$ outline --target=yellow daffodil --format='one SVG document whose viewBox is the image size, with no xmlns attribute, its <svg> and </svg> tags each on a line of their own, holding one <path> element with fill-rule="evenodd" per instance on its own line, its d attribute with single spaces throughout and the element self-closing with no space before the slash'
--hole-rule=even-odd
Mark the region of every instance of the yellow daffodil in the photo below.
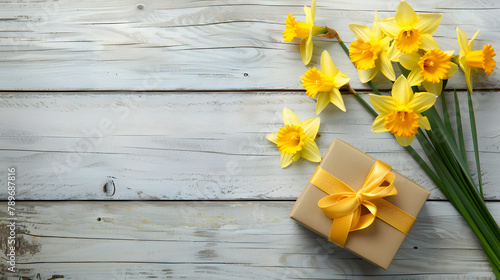
<svg viewBox="0 0 500 280">
<path fill-rule="evenodd" d="M 389 131 L 394 134 L 399 144 L 403 146 L 407 146 L 411 144 L 419 127 L 430 130 L 430 124 L 427 118 L 422 115 L 421 113 L 432 107 L 435 102 L 437 97 L 435 94 L 426 92 L 418 92 L 414 94 L 409 83 L 404 76 L 400 76 L 395 82 L 392 88 L 391 96 L 370 95 L 369 99 L 374 108 L 380 113 L 373 123 L 372 128 L 372 132 L 384 132 Z"/>
<path fill-rule="evenodd" d="M 436 31 L 441 21 L 441 14 L 434 13 L 422 14 L 417 15 L 411 6 L 406 1 L 401 1 L 396 10 L 395 17 L 392 17 L 380 20 L 378 23 L 383 31 L 389 36 L 395 39 L 393 44 L 398 51 L 402 53 L 410 53 L 418 51 L 419 49 L 428 50 L 438 48 L 436 41 L 431 34 Z M 396 50 L 391 50 L 388 52 L 392 52 Z"/>
<path fill-rule="evenodd" d="M 482 50 L 473 51 L 473 44 L 474 40 L 480 31 L 478 30 L 469 42 L 465 33 L 460 28 L 456 28 L 458 41 L 461 49 L 459 56 L 459 63 L 461 67 L 465 74 L 466 82 L 469 90 L 472 94 L 471 71 L 472 69 L 476 70 L 478 68 L 484 69 L 487 75 L 490 75 L 493 71 L 496 64 L 495 60 L 493 58 L 496 54 L 491 44 L 484 45 Z"/>
<path fill-rule="evenodd" d="M 291 41 L 294 37 L 303 38 L 300 43 L 300 51 L 301 55 L 304 65 L 308 65 L 312 57 L 313 48 L 312 37 L 314 35 L 325 34 L 329 31 L 325 28 L 314 25 L 314 23 L 316 12 L 316 0 L 312 0 L 311 7 L 304 6 L 304 11 L 306 15 L 306 22 L 301 22 L 295 21 L 295 17 L 289 14 L 285 22 L 286 24 L 286 28 L 283 32 L 284 41 L 287 42 Z"/>
<path fill-rule="evenodd" d="M 358 70 L 359 77 L 362 83 L 366 83 L 374 78 L 380 70 L 386 77 L 392 81 L 395 81 L 395 73 L 392 65 L 389 59 L 388 54 L 389 44 L 392 39 L 384 34 L 377 23 L 379 20 L 377 12 L 375 12 L 375 17 L 371 30 L 368 26 L 359 24 L 349 24 L 349 27 L 358 39 L 352 42 L 349 49 L 350 60 L 354 63 Z"/>
<path fill-rule="evenodd" d="M 347 75 L 337 69 L 327 51 L 323 51 L 321 58 L 321 71 L 315 68 L 311 68 L 300 78 L 303 86 L 306 90 L 306 94 L 312 97 L 318 96 L 316 108 L 316 114 L 320 114 L 323 109 L 331 102 L 340 109 L 345 112 L 346 110 L 339 88 L 348 83 L 350 79 Z"/>
<path fill-rule="evenodd" d="M 426 91 L 431 92 L 437 95 L 441 94 L 444 79 L 448 79 L 452 77 L 458 69 L 458 67 L 455 63 L 451 62 L 451 56 L 453 55 L 453 51 L 447 51 L 445 52 L 439 49 L 433 49 L 426 52 L 420 51 L 409 54 L 401 54 L 398 59 L 400 64 L 405 68 L 411 71 L 408 77 L 408 82 L 411 86 L 423 84 Z"/>
<path fill-rule="evenodd" d="M 301 156 L 306 159 L 313 162 L 321 162 L 321 155 L 315 140 L 320 124 L 320 117 L 313 117 L 301 122 L 295 114 L 289 109 L 285 108 L 283 111 L 283 119 L 285 126 L 281 128 L 276 132 L 269 134 L 266 138 L 270 141 L 276 144 L 281 154 L 281 167 L 284 168 L 290 165 L 293 161 L 297 161 Z"/>
</svg>

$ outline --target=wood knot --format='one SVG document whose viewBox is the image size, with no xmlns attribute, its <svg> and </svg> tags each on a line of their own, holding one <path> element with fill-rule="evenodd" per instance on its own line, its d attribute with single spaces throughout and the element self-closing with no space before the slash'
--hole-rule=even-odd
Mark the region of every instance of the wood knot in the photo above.
<svg viewBox="0 0 500 280">
<path fill-rule="evenodd" d="M 103 187 L 103 192 L 108 196 L 112 196 L 115 194 L 116 188 L 114 180 L 115 179 L 117 178 L 110 176 L 108 176 L 107 180 Z"/>
</svg>

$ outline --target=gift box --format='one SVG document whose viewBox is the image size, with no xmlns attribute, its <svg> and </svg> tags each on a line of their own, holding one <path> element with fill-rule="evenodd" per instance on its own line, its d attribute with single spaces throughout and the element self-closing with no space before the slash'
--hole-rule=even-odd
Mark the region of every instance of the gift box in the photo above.
<svg viewBox="0 0 500 280">
<path fill-rule="evenodd" d="M 334 139 L 320 164 L 294 205 L 290 214 L 291 218 L 320 235 L 372 263 L 382 268 L 387 269 L 412 226 L 418 214 L 429 196 L 430 192 L 395 171 L 388 165 L 369 156 L 361 151 L 338 139 Z"/>
</svg>

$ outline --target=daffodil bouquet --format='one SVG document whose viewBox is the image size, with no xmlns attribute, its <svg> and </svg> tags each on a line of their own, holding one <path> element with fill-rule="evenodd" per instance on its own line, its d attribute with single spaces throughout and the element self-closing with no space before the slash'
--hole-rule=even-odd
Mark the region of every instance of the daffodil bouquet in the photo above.
<svg viewBox="0 0 500 280">
<path fill-rule="evenodd" d="M 469 40 L 461 28 L 456 28 L 458 43 L 460 47 L 459 55 L 454 56 L 454 51 L 442 51 L 432 35 L 437 29 L 441 21 L 441 15 L 436 13 L 417 14 L 407 2 L 401 1 L 396 10 L 394 17 L 379 19 L 376 11 L 372 27 L 354 23 L 348 25 L 356 37 L 348 49 L 334 29 L 315 25 L 316 5 L 314 0 L 310 7 L 304 7 L 306 22 L 299 22 L 290 14 L 286 20 L 286 28 L 283 34 L 286 42 L 301 37 L 300 51 L 304 65 L 310 64 L 313 50 L 313 36 L 320 35 L 337 40 L 358 71 L 360 81 L 369 85 L 373 92 L 369 97 L 370 104 L 349 87 L 349 77 L 336 68 L 326 50 L 321 55 L 321 68 L 310 67 L 300 79 L 307 95 L 313 98 L 317 97 L 316 115 L 320 113 L 330 102 L 341 110 L 346 111 L 339 89 L 346 86 L 357 99 L 375 118 L 372 128 L 373 132 L 391 132 L 399 143 L 407 150 L 465 219 L 479 240 L 496 276 L 500 279 L 500 230 L 484 202 L 474 112 L 471 96 L 472 90 L 471 72 L 482 68 L 488 76 L 492 73 L 496 64 L 493 58 L 495 54 L 492 45 L 485 45 L 479 50 L 474 50 L 473 44 L 478 32 Z M 321 156 L 314 141 L 320 122 L 318 116 L 302 122 L 288 108 L 283 111 L 285 126 L 266 138 L 276 144 L 281 153 L 281 167 L 286 167 L 301 157 L 314 162 L 320 162 Z M 478 179 L 476 184 L 467 165 L 460 109 L 456 91 L 454 91 L 454 105 L 456 109 L 456 132 L 452 128 L 445 97 L 445 87 L 448 80 L 457 73 L 459 66 L 463 71 L 467 86 L 469 113 Z M 394 83 L 390 95 L 382 95 L 371 81 L 380 72 Z M 416 137 L 433 168 L 431 168 L 411 146 Z M 434 105 L 438 97 L 442 98 L 442 118 Z M 396 78 L 393 63 L 398 65 L 402 75 Z"/>
</svg>

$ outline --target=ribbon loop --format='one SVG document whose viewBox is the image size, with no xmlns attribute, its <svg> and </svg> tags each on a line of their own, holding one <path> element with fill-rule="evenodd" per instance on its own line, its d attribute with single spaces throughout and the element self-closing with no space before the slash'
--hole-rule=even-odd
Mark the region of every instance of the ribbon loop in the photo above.
<svg viewBox="0 0 500 280">
<path fill-rule="evenodd" d="M 392 167 L 378 159 L 367 176 L 363 185 L 357 192 L 340 180 L 319 167 L 317 168 L 310 181 L 314 185 L 329 195 L 321 199 L 318 203 L 318 205 L 328 217 L 332 219 L 332 227 L 330 233 L 329 240 L 344 248 L 344 246 L 349 232 L 363 229 L 371 225 L 377 216 L 380 218 L 379 208 L 383 210 L 382 216 L 384 221 L 399 230 L 407 234 L 413 223 L 414 218 L 382 198 L 395 195 L 397 192 L 394 182 L 395 178 L 394 174 L 390 172 Z M 396 212 L 399 210 L 405 214 L 396 214 L 397 218 L 406 217 L 405 222 L 400 223 L 391 218 L 389 212 Z M 368 210 L 366 214 L 362 214 L 363 207 Z M 388 206 L 389 203 L 393 207 Z"/>
</svg>

